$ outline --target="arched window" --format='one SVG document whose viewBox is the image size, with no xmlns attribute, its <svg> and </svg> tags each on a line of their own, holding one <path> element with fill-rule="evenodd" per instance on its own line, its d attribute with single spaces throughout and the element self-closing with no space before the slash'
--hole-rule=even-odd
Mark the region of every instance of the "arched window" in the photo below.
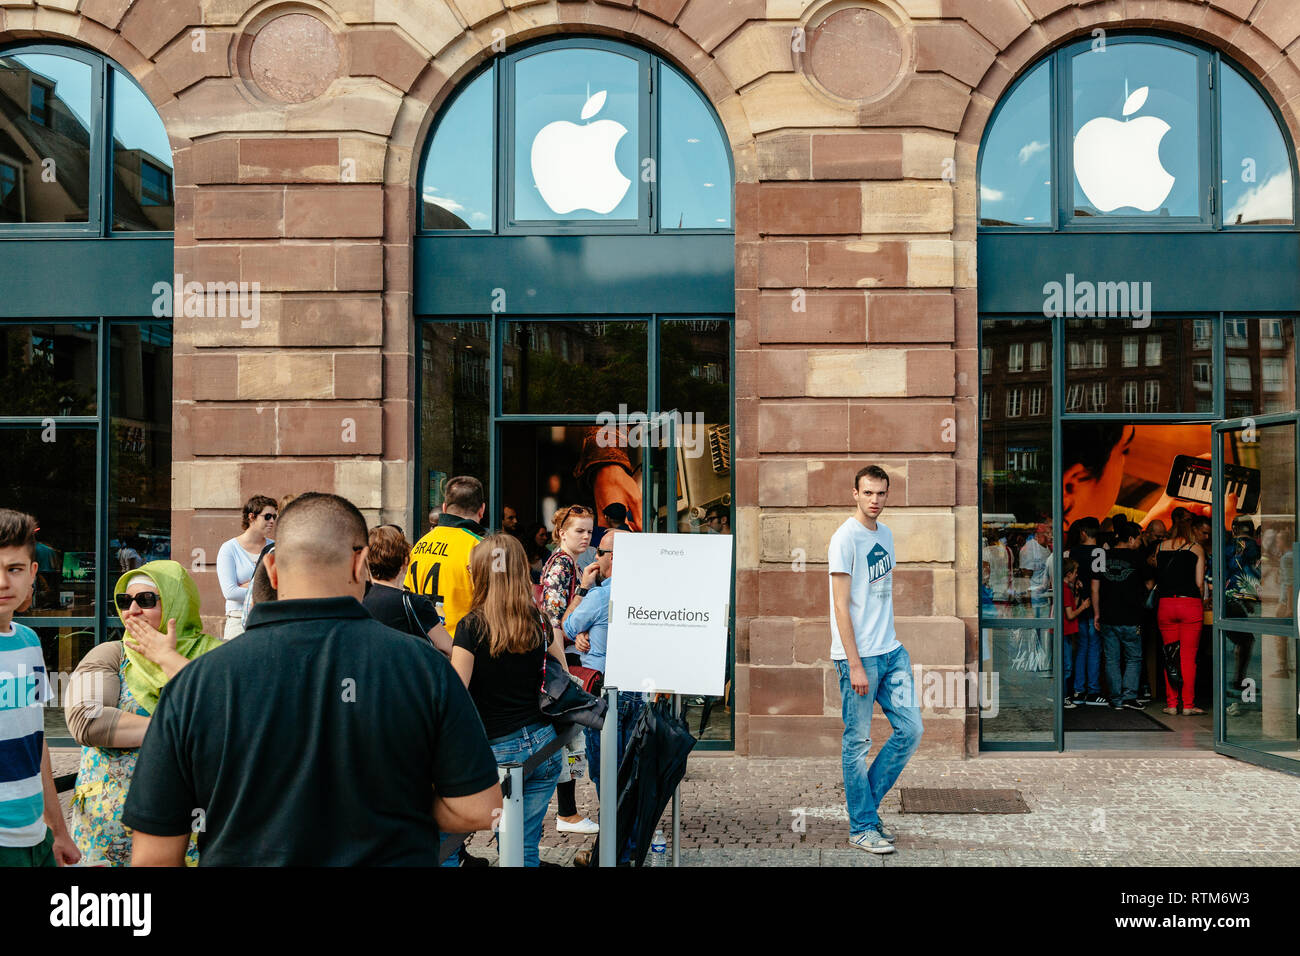
<svg viewBox="0 0 1300 956">
<path fill-rule="evenodd" d="M 50 675 L 68 674 L 94 644 L 122 634 L 110 595 L 121 572 L 153 559 L 171 557 L 171 428 L 172 324 L 155 304 L 155 284 L 173 282 L 173 162 L 169 141 L 159 115 L 137 84 L 120 66 L 90 50 L 58 44 L 23 44 L 0 50 L 0 287 L 0 435 L 5 453 L 0 502 L 38 517 L 38 574 L 32 605 L 17 618 L 40 635 Z M 51 743 L 71 742 L 62 728 L 49 727 Z"/>
<path fill-rule="evenodd" d="M 735 239 L 731 153 L 720 122 L 706 98 L 678 69 L 646 50 L 604 39 L 566 37 L 519 47 L 493 60 L 458 89 L 439 114 L 419 164 L 415 284 L 420 405 L 416 418 L 416 512 L 420 522 L 441 504 L 445 479 L 471 473 L 485 482 L 489 503 L 486 525 L 500 528 L 509 515 L 537 555 L 536 537 L 546 538 L 556 506 L 586 504 L 601 527 L 612 524 L 606 506 L 622 505 L 632 528 L 677 532 L 730 530 L 732 508 L 731 441 Z M 695 700 L 686 715 L 707 746 L 729 747 L 734 734 L 730 708 Z"/>
<path fill-rule="evenodd" d="M 1245 73 L 1216 52 L 1196 44 L 1152 35 L 1124 35 L 1066 45 L 1030 69 L 1002 99 L 986 134 L 979 164 L 980 226 L 1044 229 L 1093 229 L 1122 224 L 1127 228 L 1231 229 L 1241 227 L 1288 227 L 1296 223 L 1293 151 L 1275 110 Z"/>
<path fill-rule="evenodd" d="M 463 86 L 444 110 L 425 152 L 420 175 L 420 231 L 465 230 L 499 234 L 574 231 L 662 233 L 701 230 L 727 232 L 733 230 L 730 151 L 716 115 L 698 90 L 669 63 L 636 48 L 608 41 L 588 39 L 551 42 L 499 58 Z"/>
<path fill-rule="evenodd" d="M 1214 750 L 1293 770 L 1296 739 L 1294 680 L 1239 703 L 1294 647 L 1300 443 L 1300 298 L 1294 148 L 1273 104 L 1244 70 L 1206 46 L 1149 33 L 1088 38 L 1062 47 L 1028 68 L 995 109 L 980 151 L 978 261 L 981 527 L 980 552 L 980 667 L 998 688 L 998 709 L 980 715 L 981 746 L 987 749 L 1084 749 L 1097 725 L 1076 702 L 1104 703 L 1096 630 L 1071 614 L 1088 597 L 1109 643 L 1126 626 L 1138 640 L 1147 594 L 1111 584 L 1141 580 L 1142 566 L 1124 564 L 1130 520 L 1154 537 L 1176 525 L 1184 508 L 1204 541 L 1214 659 L 1229 662 L 1200 706 L 1215 709 Z M 1120 652 L 1107 645 L 1111 707 L 1143 710 L 1132 674 L 1118 678 Z M 1187 687 L 1202 683 L 1184 667 L 1183 714 L 1195 713 Z M 1108 552 L 1085 541 L 1119 531 Z M 1155 703 L 1141 722 L 1172 714 Z M 1252 554 L 1233 566 L 1225 555 Z"/>
<path fill-rule="evenodd" d="M 168 138 L 156 110 L 132 78 L 119 67 L 96 54 L 77 48 L 43 44 L 15 47 L 0 52 L 0 236 L 66 235 L 107 236 L 117 232 L 167 232 L 173 229 L 173 169 Z"/>
</svg>

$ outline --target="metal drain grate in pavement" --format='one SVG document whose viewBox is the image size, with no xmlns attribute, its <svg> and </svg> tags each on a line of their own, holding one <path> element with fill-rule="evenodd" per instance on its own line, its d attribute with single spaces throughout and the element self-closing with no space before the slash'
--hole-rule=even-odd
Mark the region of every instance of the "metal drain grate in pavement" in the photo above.
<svg viewBox="0 0 1300 956">
<path fill-rule="evenodd" d="M 1010 814 L 1031 812 L 1020 791 L 1012 789 L 908 788 L 901 788 L 900 793 L 904 813 L 913 814 Z"/>
</svg>

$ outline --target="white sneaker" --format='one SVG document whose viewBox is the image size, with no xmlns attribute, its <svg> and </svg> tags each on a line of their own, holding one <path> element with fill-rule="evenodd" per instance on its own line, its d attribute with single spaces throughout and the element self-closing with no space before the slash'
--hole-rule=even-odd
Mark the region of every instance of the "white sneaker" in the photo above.
<svg viewBox="0 0 1300 956">
<path fill-rule="evenodd" d="M 557 828 L 558 832 L 568 832 L 582 834 L 595 834 L 599 832 L 599 824 L 585 817 L 581 820 L 576 822 L 569 822 L 561 818 L 557 818 Z"/>
</svg>

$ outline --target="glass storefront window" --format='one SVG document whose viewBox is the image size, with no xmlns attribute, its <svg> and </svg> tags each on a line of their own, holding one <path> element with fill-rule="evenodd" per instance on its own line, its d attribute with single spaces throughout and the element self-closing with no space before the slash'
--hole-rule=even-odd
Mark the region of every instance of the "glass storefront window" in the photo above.
<svg viewBox="0 0 1300 956">
<path fill-rule="evenodd" d="M 1164 44 L 1113 42 L 1100 49 L 1087 49 L 1072 56 L 1072 154 L 1074 215 L 1081 217 L 1150 215 L 1164 217 L 1199 217 L 1201 203 L 1199 104 L 1199 59 L 1193 53 Z"/>
<path fill-rule="evenodd" d="M 469 474 L 482 480 L 486 494 L 490 493 L 490 393 L 492 378 L 487 322 L 439 322 L 421 324 L 421 398 L 419 412 L 420 443 L 419 492 L 417 515 L 420 535 L 428 530 L 428 511 L 441 511 L 445 481 L 451 477 Z M 409 534 L 413 541 L 419 535 Z"/>
<path fill-rule="evenodd" d="M 726 144 L 717 134 L 717 125 L 708 106 L 699 92 L 673 69 L 664 66 L 660 69 L 661 85 L 660 113 L 659 176 L 661 202 L 659 215 L 663 230 L 702 228 L 725 229 L 732 226 L 731 177 Z"/>
<path fill-rule="evenodd" d="M 97 331 L 94 323 L 58 324 L 0 324 L 0 416 L 41 418 L 92 415 L 96 413 L 97 357 Z"/>
<path fill-rule="evenodd" d="M 1286 143 L 1275 116 L 1253 85 L 1234 68 L 1225 63 L 1220 71 L 1222 104 L 1220 138 L 1222 161 L 1223 223 L 1227 226 L 1292 224 L 1294 220 L 1294 201 L 1291 164 Z"/>
<path fill-rule="evenodd" d="M 1229 418 L 1292 411 L 1296 406 L 1295 374 L 1296 364 L 1294 318 L 1288 317 L 1229 317 L 1225 322 L 1226 367 L 1229 395 Z"/>
<path fill-rule="evenodd" d="M 981 717 L 980 726 L 981 740 L 987 743 L 1051 743 L 1054 739 L 1056 704 L 1056 689 L 1052 674 L 1054 654 L 1054 630 L 1050 628 L 1020 627 L 981 628 L 980 635 L 980 678 L 978 690 Z"/>
<path fill-rule="evenodd" d="M 0 99 L 4 100 L 5 129 L 0 135 L 0 155 L 8 161 L 9 172 L 0 176 L 0 223 L 86 223 L 88 219 L 91 181 L 92 66 L 84 62 L 56 54 L 26 53 L 0 57 Z"/>
<path fill-rule="evenodd" d="M 113 229 L 121 231 L 172 231 L 174 218 L 172 158 L 166 131 L 158 114 L 143 92 L 120 70 L 112 69 L 113 120 Z"/>
<path fill-rule="evenodd" d="M 1225 631 L 1221 632 L 1219 652 L 1224 661 L 1224 684 L 1219 695 L 1224 711 L 1224 742 L 1254 751 L 1295 760 L 1300 759 L 1300 724 L 1297 720 L 1297 653 L 1300 648 L 1293 632 L 1256 634 L 1244 631 Z"/>
<path fill-rule="evenodd" d="M 638 59 L 607 50 L 570 48 L 543 51 L 519 59 L 514 70 L 514 147 L 513 218 L 517 221 L 553 221 L 575 219 L 633 220 L 638 219 L 641 134 L 641 89 L 644 72 Z"/>
<path fill-rule="evenodd" d="M 1002 106 L 981 152 L 979 201 L 981 225 L 1047 225 L 1052 221 L 1051 198 L 1051 105 L 1050 62 L 1044 61 L 1030 72 L 1017 86 Z"/>
<path fill-rule="evenodd" d="M 647 408 L 647 327 L 643 321 L 581 321 L 507 322 L 502 327 L 502 414 L 590 414 L 606 411 L 617 414 L 621 403 L 626 403 L 632 412 Z"/>
<path fill-rule="evenodd" d="M 1043 319 L 1020 322 L 985 320 L 982 325 L 983 346 L 991 348 L 995 357 L 992 371 L 984 380 L 993 398 L 990 415 L 982 422 L 983 465 L 981 479 L 982 533 L 981 562 L 981 612 L 984 617 L 1051 617 L 1053 604 L 1052 567 L 1052 482 L 1051 323 Z M 1040 346 L 1046 357 L 1045 368 L 1037 372 L 1015 371 L 1011 361 L 998 361 L 1023 349 L 1027 341 L 1031 352 Z M 1025 405 L 1023 382 L 1033 384 L 1029 405 Z"/>
<path fill-rule="evenodd" d="M 1068 360 L 1066 374 L 1067 396 L 1074 387 L 1085 387 L 1089 399 L 1086 407 L 1066 407 L 1068 412 L 1133 413 L 1193 412 L 1195 391 L 1212 389 L 1212 325 L 1209 320 L 1151 316 L 1146 319 L 1108 319 L 1100 323 L 1087 319 L 1065 319 L 1065 337 Z M 1136 390 L 1136 378 L 1126 380 L 1126 369 L 1137 367 L 1139 335 L 1144 339 L 1143 407 L 1124 408 L 1125 391 L 1105 388 L 1109 381 L 1130 381 Z"/>
<path fill-rule="evenodd" d="M 1296 530 L 1296 486 L 1295 427 L 1290 425 L 1275 425 L 1223 434 L 1223 459 L 1225 463 L 1225 493 L 1237 492 L 1237 513 L 1230 523 L 1230 534 L 1225 535 L 1225 567 L 1224 618 L 1252 617 L 1290 619 L 1296 614 L 1294 589 Z"/>
<path fill-rule="evenodd" d="M 422 173 L 421 222 L 423 229 L 490 230 L 494 227 L 494 71 L 488 70 L 464 87 L 441 116 L 433 139 L 426 151 Z"/>
<path fill-rule="evenodd" d="M 66 724 L 63 703 L 73 673 L 83 658 L 96 644 L 94 626 L 42 626 L 33 622 L 29 622 L 40 640 L 52 696 L 43 707 L 44 731 L 48 741 L 71 736 Z M 105 640 L 119 640 L 123 631 L 119 626 L 107 636 Z M 116 700 L 108 704 L 115 707 Z"/>
<path fill-rule="evenodd" d="M 40 427 L 0 427 L 0 438 L 5 442 L 6 464 L 0 482 L 0 499 L 6 506 L 32 514 L 39 524 L 37 552 L 38 576 L 31 608 L 18 616 L 91 618 L 95 615 L 96 545 L 96 435 L 94 427 L 52 424 Z"/>
<path fill-rule="evenodd" d="M 108 503 L 108 572 L 105 576 L 105 609 L 111 611 L 110 596 L 119 574 L 153 560 L 170 558 L 172 343 L 169 323 L 114 323 L 110 340 L 110 422 L 108 441 L 110 495 Z"/>
</svg>

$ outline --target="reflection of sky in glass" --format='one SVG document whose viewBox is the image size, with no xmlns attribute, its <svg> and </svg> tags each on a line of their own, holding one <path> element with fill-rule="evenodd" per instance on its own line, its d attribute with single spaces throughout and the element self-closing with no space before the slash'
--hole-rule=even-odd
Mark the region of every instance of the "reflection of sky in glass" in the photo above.
<svg viewBox="0 0 1300 956">
<path fill-rule="evenodd" d="M 718 126 L 702 96 L 673 70 L 665 66 L 659 73 L 662 79 L 660 104 L 661 132 L 659 146 L 659 180 L 661 188 L 660 221 L 662 229 L 689 228 L 728 228 L 731 224 L 731 176 L 726 144 L 719 135 Z"/>
<path fill-rule="evenodd" d="M 1199 217 L 1198 98 L 1197 58 L 1187 52 L 1156 44 L 1111 42 L 1102 50 L 1090 50 L 1073 56 L 1073 138 L 1087 122 L 1101 116 L 1127 125 L 1143 117 L 1158 117 L 1171 127 L 1159 143 L 1160 164 L 1176 179 L 1167 199 L 1151 214 L 1126 205 L 1107 214 L 1099 213 L 1083 192 L 1076 175 L 1074 185 L 1074 201 L 1078 214 L 1123 216 L 1142 215 Z M 1108 155 L 1109 163 L 1101 172 L 1107 179 L 1124 180 L 1129 174 L 1129 164 L 1140 157 L 1118 150 Z M 1122 115 L 1127 96 L 1145 85 L 1150 90 L 1144 105 L 1127 118 Z"/>
<path fill-rule="evenodd" d="M 986 140 L 980 166 L 980 221 L 984 224 L 1046 224 L 1051 222 L 1050 77 L 1049 63 L 1045 61 L 1024 78 L 1000 110 L 994 126 Z"/>
<path fill-rule="evenodd" d="M 55 95 L 77 118 L 85 128 L 89 129 L 91 78 L 90 65 L 65 57 L 47 54 L 22 54 L 12 58 L 31 71 L 55 83 Z"/>
<path fill-rule="evenodd" d="M 440 118 L 435 137 L 426 154 L 422 179 L 423 201 L 438 205 L 465 222 L 472 229 L 493 229 L 493 130 L 495 110 L 493 99 L 493 69 L 488 69 L 462 90 Z M 436 223 L 424 222 L 425 228 L 437 227 Z"/>
<path fill-rule="evenodd" d="M 1221 108 L 1223 221 L 1225 225 L 1289 222 L 1293 219 L 1292 176 L 1284 138 L 1271 111 L 1254 88 L 1225 62 L 1221 71 Z"/>
<path fill-rule="evenodd" d="M 634 219 L 638 218 L 640 69 L 637 60 L 602 50 L 564 49 L 542 52 L 517 61 L 515 69 L 515 175 L 514 194 L 515 220 L 606 219 Z M 544 126 L 557 121 L 577 124 L 576 133 L 604 120 L 622 124 L 628 131 L 617 143 L 614 160 L 619 172 L 631 182 L 618 204 L 604 216 L 581 208 L 562 215 L 551 211 L 534 184 L 531 161 L 532 142 Z M 608 95 L 601 109 L 585 121 L 580 117 L 588 98 L 603 90 Z M 582 151 L 581 138 L 575 139 L 575 151 Z"/>
<path fill-rule="evenodd" d="M 122 148 L 143 150 L 170 171 L 172 167 L 172 154 L 164 126 L 156 110 L 141 90 L 126 76 L 114 68 L 112 78 L 113 92 L 113 137 Z"/>
</svg>

